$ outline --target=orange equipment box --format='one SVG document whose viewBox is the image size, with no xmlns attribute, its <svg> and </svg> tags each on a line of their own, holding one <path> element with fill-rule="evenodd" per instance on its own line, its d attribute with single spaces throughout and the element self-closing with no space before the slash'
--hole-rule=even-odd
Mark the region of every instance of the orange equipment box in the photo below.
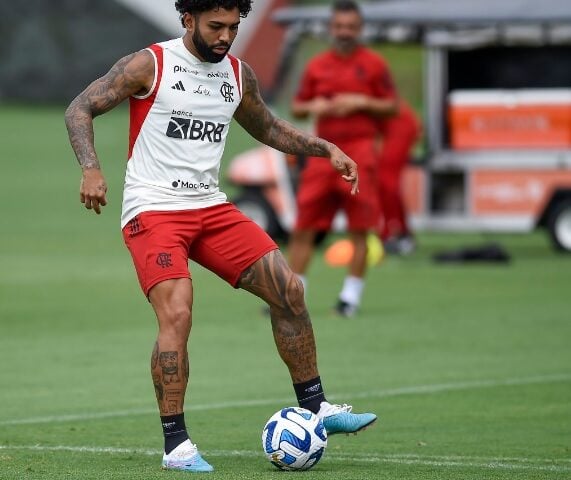
<svg viewBox="0 0 571 480">
<path fill-rule="evenodd" d="M 449 119 L 451 147 L 457 149 L 506 148 L 571 148 L 571 89 L 522 89 L 520 90 L 459 90 L 451 92 L 449 96 Z"/>
</svg>

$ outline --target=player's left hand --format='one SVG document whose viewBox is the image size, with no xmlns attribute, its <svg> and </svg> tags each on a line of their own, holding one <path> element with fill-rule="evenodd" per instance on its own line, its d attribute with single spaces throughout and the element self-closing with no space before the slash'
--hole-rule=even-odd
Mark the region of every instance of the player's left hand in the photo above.
<svg viewBox="0 0 571 480">
<path fill-rule="evenodd" d="M 337 171 L 341 173 L 343 179 L 351 184 L 351 194 L 354 195 L 359 192 L 358 185 L 359 181 L 358 176 L 358 169 L 357 165 L 354 161 L 338 148 L 335 148 L 332 153 L 330 159 L 333 166 Z"/>
</svg>

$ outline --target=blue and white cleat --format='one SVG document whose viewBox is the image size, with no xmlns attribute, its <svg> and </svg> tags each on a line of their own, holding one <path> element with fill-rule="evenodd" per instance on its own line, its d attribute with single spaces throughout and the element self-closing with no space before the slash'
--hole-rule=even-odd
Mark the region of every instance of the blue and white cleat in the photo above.
<svg viewBox="0 0 571 480">
<path fill-rule="evenodd" d="M 322 421 L 328 435 L 343 433 L 347 434 L 356 433 L 365 429 L 371 425 L 377 420 L 377 416 L 372 413 L 367 413 L 359 414 L 351 413 L 353 407 L 347 404 L 339 405 L 331 404 L 328 402 L 321 402 L 320 409 L 317 415 Z"/>
<path fill-rule="evenodd" d="M 162 469 L 196 472 L 211 472 L 215 469 L 211 465 L 202 458 L 195 444 L 193 444 L 187 439 L 167 455 L 166 452 L 163 456 L 162 465 Z"/>
</svg>

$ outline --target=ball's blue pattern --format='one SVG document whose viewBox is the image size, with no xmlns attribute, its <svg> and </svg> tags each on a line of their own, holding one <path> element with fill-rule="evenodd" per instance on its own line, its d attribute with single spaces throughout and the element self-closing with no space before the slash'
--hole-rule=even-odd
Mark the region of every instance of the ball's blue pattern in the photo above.
<svg viewBox="0 0 571 480">
<path fill-rule="evenodd" d="M 322 422 L 319 422 L 314 431 L 317 436 L 322 440 L 325 441 L 327 438 L 325 428 Z"/>
<path fill-rule="evenodd" d="M 281 410 L 281 414 L 282 418 L 287 418 L 293 421 L 296 421 L 291 418 L 290 417 L 291 414 L 297 415 L 308 421 L 311 419 L 312 415 L 310 412 L 306 413 L 297 411 L 293 408 L 289 407 L 290 408 L 285 408 Z"/>
<path fill-rule="evenodd" d="M 275 429 L 277 425 L 277 421 L 272 421 L 267 424 L 265 430 L 267 430 L 267 434 L 264 448 L 267 453 L 272 453 L 274 450 L 271 445 L 274 432 Z"/>
<path fill-rule="evenodd" d="M 281 434 L 280 439 L 280 443 L 286 442 L 292 445 L 299 450 L 306 453 L 309 452 L 311 445 L 311 435 L 309 431 L 304 430 L 305 436 L 304 438 L 300 438 L 295 435 L 290 431 L 284 429 Z"/>
</svg>

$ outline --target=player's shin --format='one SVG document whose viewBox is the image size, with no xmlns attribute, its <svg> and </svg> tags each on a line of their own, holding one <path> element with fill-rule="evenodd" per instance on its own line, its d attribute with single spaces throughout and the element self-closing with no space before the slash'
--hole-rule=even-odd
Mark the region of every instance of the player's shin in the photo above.
<svg viewBox="0 0 571 480">
<path fill-rule="evenodd" d="M 179 445 L 189 438 L 186 428 L 183 410 L 185 393 L 189 375 L 189 361 L 186 346 L 176 345 L 169 345 L 169 342 L 162 342 L 159 335 L 159 339 L 155 344 L 151 361 L 151 372 L 160 413 L 165 443 L 165 453 L 168 454 Z"/>
</svg>

